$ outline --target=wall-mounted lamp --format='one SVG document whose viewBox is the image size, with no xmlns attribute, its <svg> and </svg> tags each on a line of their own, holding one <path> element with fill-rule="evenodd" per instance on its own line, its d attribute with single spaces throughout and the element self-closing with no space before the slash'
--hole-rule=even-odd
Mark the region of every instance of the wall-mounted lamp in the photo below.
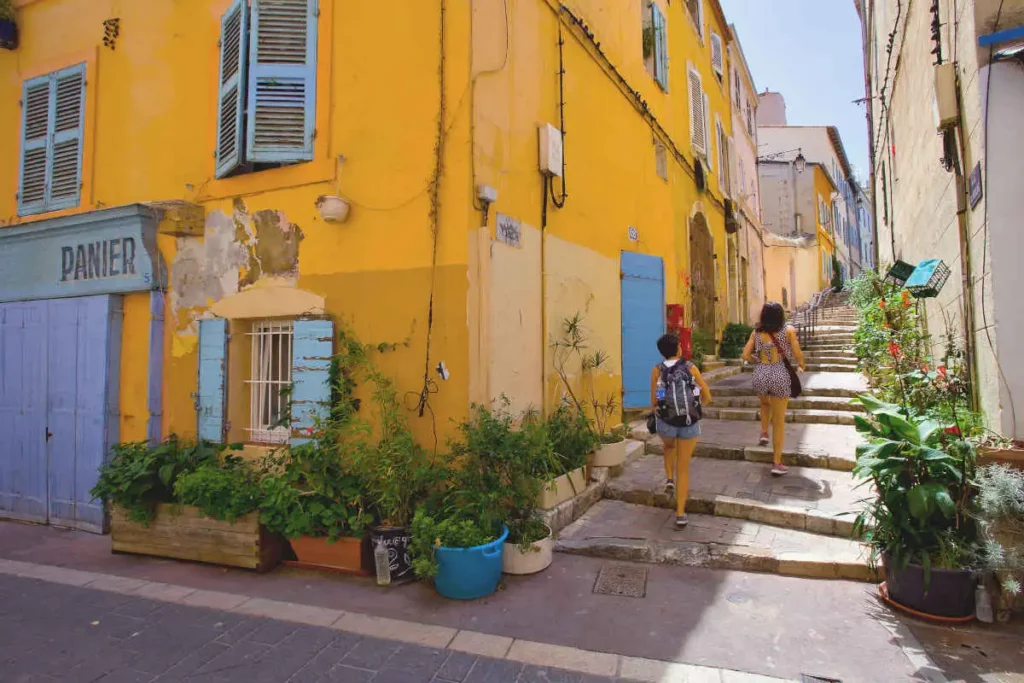
<svg viewBox="0 0 1024 683">
<path fill-rule="evenodd" d="M 794 160 L 795 170 L 799 173 L 803 173 L 806 167 L 806 159 L 802 153 L 802 150 L 798 150 L 798 153 Z"/>
</svg>

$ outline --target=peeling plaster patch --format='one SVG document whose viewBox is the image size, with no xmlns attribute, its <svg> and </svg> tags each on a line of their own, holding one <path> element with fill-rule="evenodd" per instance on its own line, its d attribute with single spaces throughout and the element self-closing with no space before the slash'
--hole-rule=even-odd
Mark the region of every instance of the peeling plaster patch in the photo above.
<svg viewBox="0 0 1024 683">
<path fill-rule="evenodd" d="M 180 309 L 206 307 L 211 300 L 215 301 L 238 290 L 238 269 L 246 263 L 246 249 L 234 240 L 233 221 L 221 211 L 209 213 L 205 223 L 204 240 L 200 242 L 194 238 L 184 237 L 177 238 L 177 253 L 171 268 L 171 309 L 175 316 Z"/>
<path fill-rule="evenodd" d="M 262 210 L 253 215 L 251 225 L 254 229 L 254 238 L 247 243 L 249 254 L 248 268 L 238 283 L 242 286 L 253 284 L 262 276 L 286 276 L 297 277 L 299 245 L 304 236 L 300 228 L 289 221 L 283 212 L 270 210 Z"/>
</svg>

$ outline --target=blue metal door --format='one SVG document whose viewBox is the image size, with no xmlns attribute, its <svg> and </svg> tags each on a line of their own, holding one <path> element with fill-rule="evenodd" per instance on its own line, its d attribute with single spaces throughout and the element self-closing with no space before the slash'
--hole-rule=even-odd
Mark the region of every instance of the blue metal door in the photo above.
<svg viewBox="0 0 1024 683">
<path fill-rule="evenodd" d="M 48 518 L 46 484 L 46 402 L 47 302 L 0 304 L 0 516 L 28 521 L 46 522 Z"/>
<path fill-rule="evenodd" d="M 664 315 L 664 268 L 662 258 L 623 251 L 621 265 L 621 294 L 623 391 L 623 406 L 627 409 L 643 408 L 650 406 L 650 380 L 652 368 L 662 360 L 656 346 L 656 340 L 665 332 Z"/>
<path fill-rule="evenodd" d="M 105 519 L 101 503 L 91 501 L 90 491 L 111 444 L 117 441 L 117 417 L 121 321 L 119 296 L 100 296 L 0 305 L 3 339 L 0 364 L 0 516 L 103 532 Z"/>
</svg>

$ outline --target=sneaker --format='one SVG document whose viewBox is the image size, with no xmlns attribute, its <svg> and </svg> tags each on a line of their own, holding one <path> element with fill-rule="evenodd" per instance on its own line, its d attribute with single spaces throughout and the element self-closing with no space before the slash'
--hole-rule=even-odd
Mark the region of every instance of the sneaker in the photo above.
<svg viewBox="0 0 1024 683">
<path fill-rule="evenodd" d="M 762 447 L 769 445 L 769 438 L 767 434 L 764 434 L 759 437 L 758 445 Z"/>
<path fill-rule="evenodd" d="M 676 517 L 675 525 L 676 529 L 682 529 L 686 527 L 688 523 L 687 515 L 684 515 Z"/>
<path fill-rule="evenodd" d="M 788 471 L 787 467 L 783 464 L 774 464 L 771 470 L 771 474 L 774 476 L 780 476 L 787 475 Z"/>
<path fill-rule="evenodd" d="M 670 494 L 675 491 L 675 484 L 673 479 L 667 479 L 665 487 L 666 492 Z"/>
</svg>

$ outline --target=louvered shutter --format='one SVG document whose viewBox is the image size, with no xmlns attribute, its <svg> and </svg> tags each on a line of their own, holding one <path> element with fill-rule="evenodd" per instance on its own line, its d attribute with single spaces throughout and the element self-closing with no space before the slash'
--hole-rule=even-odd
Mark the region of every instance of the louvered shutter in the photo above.
<svg viewBox="0 0 1024 683">
<path fill-rule="evenodd" d="M 656 79 L 663 90 L 668 91 L 668 64 L 667 41 L 667 30 L 665 18 L 659 8 L 656 4 L 652 4 L 652 23 L 654 32 L 655 46 L 655 73 Z"/>
<path fill-rule="evenodd" d="M 703 94 L 703 118 L 706 155 L 708 162 L 709 172 L 714 170 L 711 164 L 712 149 L 711 128 L 709 100 L 707 95 Z"/>
<path fill-rule="evenodd" d="M 216 161 L 216 177 L 221 178 L 236 170 L 243 162 L 243 149 L 245 130 L 245 92 L 248 57 L 248 7 L 245 0 L 236 0 L 221 18 L 220 51 L 220 69 L 217 134 L 215 155 Z"/>
<path fill-rule="evenodd" d="M 227 336 L 227 325 L 225 319 L 203 319 L 199 325 L 199 365 L 198 388 L 198 435 L 200 439 L 222 444 L 225 436 L 225 415 Z"/>
<path fill-rule="evenodd" d="M 703 96 L 700 74 L 691 68 L 689 72 L 690 118 L 691 145 L 696 153 L 705 154 L 706 149 Z"/>
<path fill-rule="evenodd" d="M 24 85 L 22 103 L 23 110 L 18 211 L 19 215 L 39 213 L 45 210 L 46 190 L 48 170 L 51 111 L 51 80 L 49 76 L 45 76 L 26 81 Z"/>
<path fill-rule="evenodd" d="M 315 112 L 317 22 L 317 0 L 252 0 L 252 25 L 251 29 L 247 117 L 247 161 L 263 163 L 284 163 L 312 160 Z"/>
<path fill-rule="evenodd" d="M 82 166 L 85 96 L 85 64 L 56 72 L 54 79 L 54 126 L 47 210 L 57 210 L 76 206 L 80 203 Z"/>
<path fill-rule="evenodd" d="M 721 37 L 716 33 L 712 31 L 710 44 L 711 52 L 711 63 L 714 70 L 719 76 L 724 76 L 723 46 Z"/>
<path fill-rule="evenodd" d="M 718 164 L 718 177 L 720 190 L 723 196 L 728 196 L 725 178 L 728 161 L 728 151 L 721 122 L 716 114 L 716 136 L 718 147 L 718 151 L 716 161 Z"/>
<path fill-rule="evenodd" d="M 291 416 L 292 446 L 297 446 L 310 441 L 309 433 L 318 421 L 328 417 L 331 395 L 330 369 L 333 352 L 334 329 L 332 321 L 321 319 L 308 320 L 296 320 L 293 326 Z"/>
</svg>

